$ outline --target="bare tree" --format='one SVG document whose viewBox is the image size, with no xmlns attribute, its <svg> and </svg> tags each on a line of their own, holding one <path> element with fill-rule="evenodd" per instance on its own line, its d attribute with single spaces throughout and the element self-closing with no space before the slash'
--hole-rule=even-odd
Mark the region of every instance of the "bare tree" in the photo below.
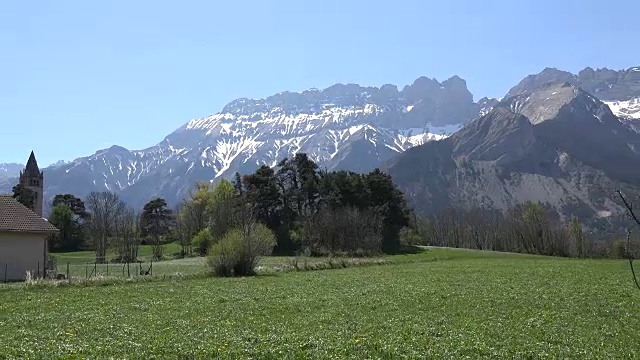
<svg viewBox="0 0 640 360">
<path fill-rule="evenodd" d="M 129 207 L 125 207 L 116 217 L 114 223 L 114 243 L 117 259 L 121 262 L 126 262 L 128 263 L 135 262 L 137 259 L 140 242 L 138 222 L 138 218 L 133 208 Z"/>
<path fill-rule="evenodd" d="M 640 220 L 635 213 L 633 209 L 633 203 L 625 198 L 621 190 L 616 190 L 616 192 L 622 201 L 627 211 L 627 215 L 634 221 L 637 226 L 640 226 Z M 630 229 L 627 229 L 627 242 L 626 240 L 627 251 L 626 251 L 628 259 L 634 282 L 638 289 L 640 289 L 640 285 L 637 279 L 634 268 L 633 263 L 634 258 L 632 250 L 630 251 L 631 246 L 630 233 Z"/>
<path fill-rule="evenodd" d="M 117 217 L 126 207 L 125 203 L 118 198 L 118 195 L 112 192 L 91 192 L 87 197 L 85 201 L 88 211 L 91 215 L 91 219 L 88 226 L 89 232 L 94 244 L 96 255 L 96 262 L 104 263 L 106 259 L 106 253 L 109 242 L 109 237 L 113 235 Z"/>
</svg>

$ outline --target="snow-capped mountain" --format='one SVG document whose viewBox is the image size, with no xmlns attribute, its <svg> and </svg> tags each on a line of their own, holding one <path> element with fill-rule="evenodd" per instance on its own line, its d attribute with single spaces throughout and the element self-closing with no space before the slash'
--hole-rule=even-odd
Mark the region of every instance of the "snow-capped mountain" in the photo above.
<svg viewBox="0 0 640 360">
<path fill-rule="evenodd" d="M 131 151 L 122 147 L 114 146 L 68 163 L 60 163 L 45 169 L 45 196 L 50 197 L 60 193 L 71 193 L 83 197 L 91 191 L 116 191 L 128 202 L 137 207 L 153 197 L 160 196 L 175 204 L 192 189 L 197 181 L 213 181 L 223 178 L 231 178 L 235 172 L 246 173 L 253 171 L 263 164 L 275 166 L 277 162 L 298 152 L 305 152 L 322 167 L 329 169 L 348 169 L 354 171 L 368 171 L 380 166 L 393 156 L 409 148 L 426 142 L 445 138 L 461 128 L 464 123 L 487 112 L 498 100 L 485 98 L 475 104 L 465 81 L 455 76 L 440 83 L 436 80 L 422 77 L 400 90 L 395 86 L 365 87 L 354 84 L 337 84 L 323 90 L 311 89 L 300 93 L 282 92 L 264 99 L 237 99 L 225 106 L 219 113 L 187 122 L 156 145 L 146 149 Z"/>
<path fill-rule="evenodd" d="M 264 99 L 235 99 L 216 114 L 189 121 L 154 146 L 141 150 L 129 150 L 117 145 L 67 163 L 57 163 L 45 169 L 45 196 L 49 198 L 60 193 L 72 193 L 83 198 L 91 191 L 116 191 L 130 204 L 139 207 L 153 197 L 161 196 L 174 205 L 187 195 L 197 181 L 213 181 L 223 178 L 231 178 L 235 172 L 252 173 L 260 164 L 275 165 L 278 161 L 304 151 L 323 168 L 367 171 L 380 166 L 395 156 L 412 147 L 448 137 L 469 122 L 491 112 L 501 99 L 483 98 L 475 103 L 464 79 L 454 76 L 442 82 L 422 76 L 400 91 L 394 84 L 378 87 L 365 87 L 355 84 L 337 84 L 323 90 L 311 89 L 299 93 L 282 92 Z M 587 68 L 575 74 L 552 68 L 544 69 L 541 73 L 528 76 L 506 94 L 504 101 L 556 83 L 565 83 L 579 88 L 605 102 L 622 123 L 640 133 L 638 105 L 640 94 L 640 67 L 620 71 Z M 18 179 L 12 178 L 0 183 L 0 193 L 8 192 Z M 548 106 L 543 98 L 539 106 Z"/>
<path fill-rule="evenodd" d="M 12 163 L 0 163 L 0 189 L 9 188 L 9 191 L 14 185 L 12 179 L 18 176 L 20 171 L 23 169 L 23 165 Z M 4 192 L 0 190 L 0 194 Z"/>
<path fill-rule="evenodd" d="M 23 169 L 24 165 L 13 163 L 0 163 L 0 177 L 13 177 L 17 176 L 22 169 Z"/>
</svg>

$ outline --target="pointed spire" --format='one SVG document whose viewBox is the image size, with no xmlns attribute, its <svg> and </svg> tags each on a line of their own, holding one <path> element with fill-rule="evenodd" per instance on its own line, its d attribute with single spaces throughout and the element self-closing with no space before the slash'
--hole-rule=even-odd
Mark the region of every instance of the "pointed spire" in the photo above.
<svg viewBox="0 0 640 360">
<path fill-rule="evenodd" d="M 26 165 L 25 172 L 27 174 L 36 176 L 40 174 L 40 172 L 35 155 L 33 151 L 31 151 L 31 153 Z"/>
</svg>

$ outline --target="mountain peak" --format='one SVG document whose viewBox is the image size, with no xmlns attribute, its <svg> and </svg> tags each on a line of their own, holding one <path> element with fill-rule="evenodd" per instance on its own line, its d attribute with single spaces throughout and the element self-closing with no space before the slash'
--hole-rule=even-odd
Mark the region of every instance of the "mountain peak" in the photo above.
<svg viewBox="0 0 640 360">
<path fill-rule="evenodd" d="M 531 124 L 527 118 L 504 107 L 498 107 L 479 119 L 472 122 L 450 138 L 454 145 L 453 150 L 454 156 L 464 158 L 468 160 L 491 161 L 498 165 L 520 159 L 526 154 L 535 140 Z"/>
<path fill-rule="evenodd" d="M 533 125 L 538 124 L 548 120 L 562 118 L 557 115 L 562 111 L 578 111 L 585 114 L 585 119 L 595 117 L 600 121 L 604 119 L 608 120 L 615 119 L 607 106 L 602 102 L 592 95 L 568 82 L 563 82 L 559 83 L 552 83 L 546 86 L 511 97 L 507 99 L 498 105 L 500 107 L 507 107 L 512 111 L 526 116 Z"/>
<path fill-rule="evenodd" d="M 505 98 L 507 98 L 527 93 L 537 89 L 543 88 L 560 83 L 576 84 L 575 75 L 552 67 L 546 67 L 539 73 L 525 77 L 519 84 L 510 89 Z"/>
</svg>

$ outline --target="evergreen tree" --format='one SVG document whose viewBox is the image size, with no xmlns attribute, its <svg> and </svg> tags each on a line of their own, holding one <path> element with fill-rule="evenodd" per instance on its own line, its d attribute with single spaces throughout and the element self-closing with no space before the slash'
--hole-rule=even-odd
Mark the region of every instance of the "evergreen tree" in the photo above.
<svg viewBox="0 0 640 360">
<path fill-rule="evenodd" d="M 142 235 L 150 237 L 153 248 L 153 255 L 156 260 L 162 258 L 163 250 L 161 236 L 168 234 L 173 227 L 174 219 L 172 210 L 168 208 L 165 200 L 161 198 L 157 198 L 148 202 L 144 207 L 140 219 L 140 227 Z"/>
<path fill-rule="evenodd" d="M 13 198 L 14 198 L 23 205 L 31 209 L 33 209 L 35 205 L 36 195 L 31 189 L 22 186 L 18 184 L 12 188 L 13 194 Z"/>
</svg>

